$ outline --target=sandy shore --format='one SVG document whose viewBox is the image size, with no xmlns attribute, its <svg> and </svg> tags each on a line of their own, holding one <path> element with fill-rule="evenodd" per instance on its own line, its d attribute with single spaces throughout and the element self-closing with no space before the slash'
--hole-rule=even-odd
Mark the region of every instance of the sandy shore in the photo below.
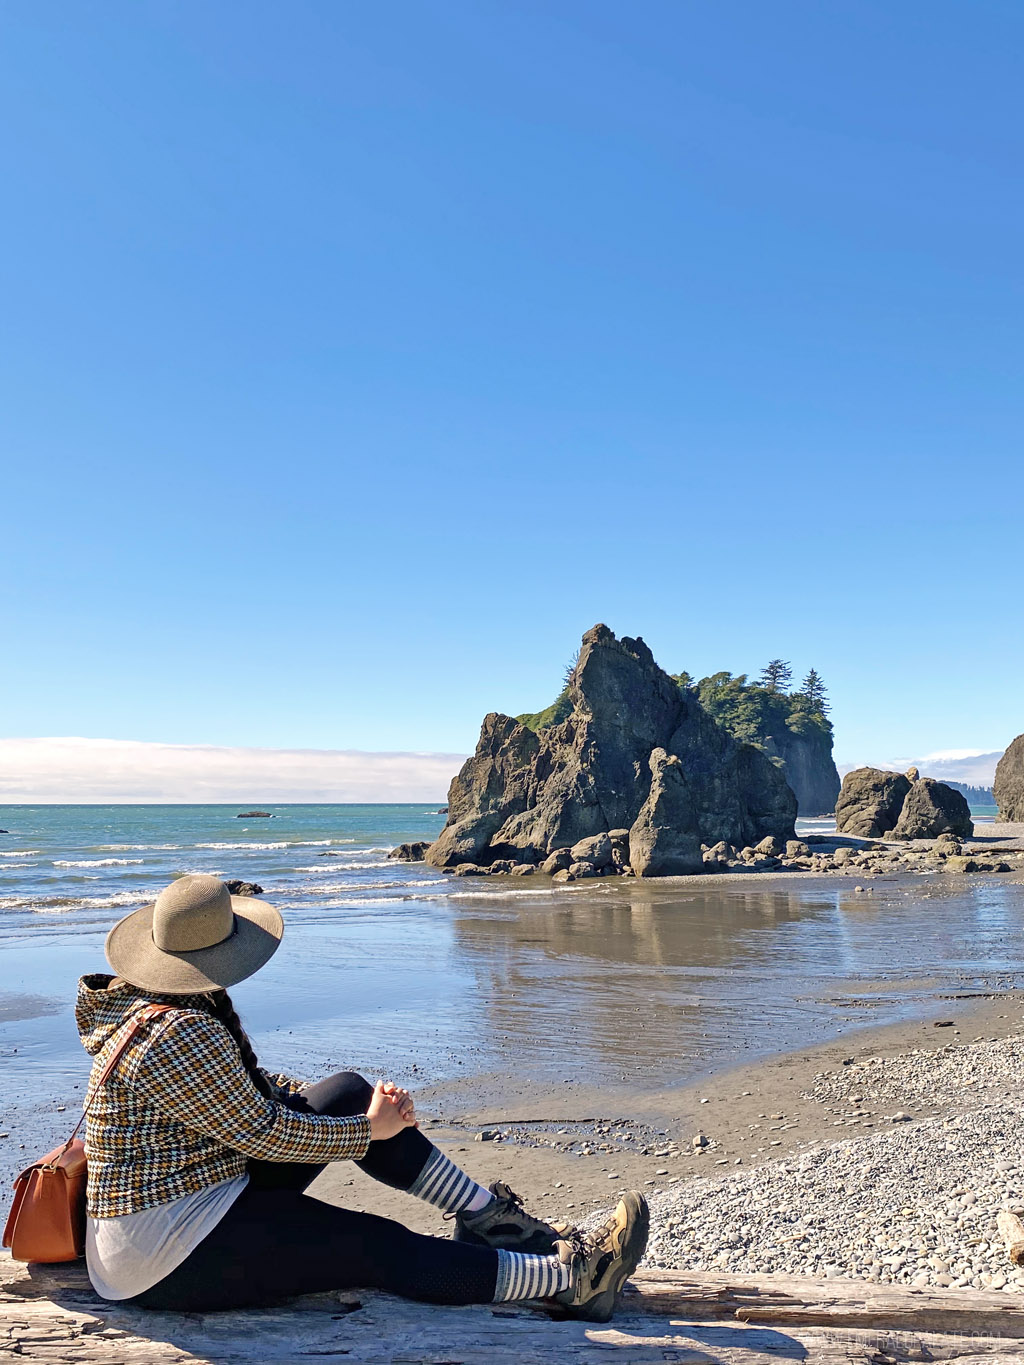
<svg viewBox="0 0 1024 1365">
<path fill-rule="evenodd" d="M 894 1096 L 874 1115 L 843 1114 L 844 1106 L 817 1102 L 814 1091 L 820 1075 L 875 1058 L 901 1058 L 920 1051 L 909 1072 L 917 1074 L 948 1045 L 1009 1038 L 1020 1031 L 1024 1014 L 1024 992 L 1013 991 L 982 997 L 951 994 L 926 1018 L 855 1031 L 833 1041 L 740 1066 L 679 1089 L 648 1092 L 582 1085 L 572 1079 L 570 1057 L 562 1086 L 539 1088 L 527 1078 L 482 1077 L 421 1092 L 417 1097 L 425 1133 L 483 1183 L 505 1178 L 539 1215 L 581 1221 L 609 1205 L 627 1187 L 641 1188 L 653 1199 L 699 1178 L 718 1180 L 794 1157 L 842 1138 L 888 1130 L 892 1114 L 901 1110 L 915 1120 L 949 1116 L 958 1106 L 945 1093 L 932 1102 L 916 1087 L 903 1098 Z M 420 1231 L 446 1236 L 451 1227 L 435 1211 L 401 1193 L 385 1189 L 345 1164 L 326 1170 L 311 1191 L 328 1200 L 394 1217 Z M 496 1141 L 477 1141 L 483 1130 L 499 1135 Z M 693 1139 L 702 1137 L 708 1144 L 695 1149 Z M 971 1107 L 968 1093 L 961 1108 Z"/>
</svg>

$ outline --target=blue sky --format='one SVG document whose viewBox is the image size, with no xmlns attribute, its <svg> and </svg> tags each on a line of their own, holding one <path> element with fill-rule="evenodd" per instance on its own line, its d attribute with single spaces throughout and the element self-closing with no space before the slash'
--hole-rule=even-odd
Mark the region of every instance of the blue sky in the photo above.
<svg viewBox="0 0 1024 1365">
<path fill-rule="evenodd" d="M 550 701 L 581 633 L 596 621 L 645 638 L 668 669 L 754 671 L 775 654 L 820 670 L 831 689 L 841 762 L 954 748 L 1000 749 L 1022 729 L 1021 526 L 1021 7 L 1015 3 L 687 2 L 230 3 L 8 0 L 0 12 L 0 131 L 5 207 L 0 223 L 4 326 L 0 332 L 2 727 L 7 736 L 69 735 L 192 744 L 455 751 L 471 748 L 484 711 L 533 709 Z"/>
</svg>

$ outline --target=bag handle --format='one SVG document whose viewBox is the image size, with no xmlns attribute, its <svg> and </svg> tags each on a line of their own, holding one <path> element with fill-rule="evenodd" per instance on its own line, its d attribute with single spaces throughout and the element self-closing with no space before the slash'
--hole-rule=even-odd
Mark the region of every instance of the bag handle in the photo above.
<svg viewBox="0 0 1024 1365">
<path fill-rule="evenodd" d="M 160 1015 L 176 1007 L 165 1004 L 151 1004 L 134 1014 L 123 1036 L 111 1053 L 97 1081 L 92 1093 L 87 1099 L 78 1122 L 62 1150 L 66 1151 L 76 1137 L 100 1088 L 106 1082 L 127 1048 L 144 1025 Z"/>
</svg>

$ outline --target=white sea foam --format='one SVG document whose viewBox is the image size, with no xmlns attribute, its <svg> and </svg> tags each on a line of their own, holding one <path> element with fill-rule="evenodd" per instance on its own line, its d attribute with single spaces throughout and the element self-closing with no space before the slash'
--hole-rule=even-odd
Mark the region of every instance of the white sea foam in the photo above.
<svg viewBox="0 0 1024 1365">
<path fill-rule="evenodd" d="M 307 911 L 312 908 L 317 910 L 343 908 L 353 908 L 392 907 L 399 901 L 409 899 L 405 897 L 370 897 L 366 896 L 329 899 L 317 903 L 314 907 L 310 907 L 308 903 L 299 901 L 285 902 L 276 902 L 278 908 L 283 911 L 293 910 L 300 911 Z"/>
<path fill-rule="evenodd" d="M 41 853 L 41 850 L 35 850 L 7 851 L 0 852 L 0 857 L 11 858 L 18 858 L 35 856 Z"/>
<path fill-rule="evenodd" d="M 271 851 L 285 849 L 293 847 L 307 847 L 328 846 L 334 842 L 329 840 L 308 840 L 265 842 L 219 842 L 199 843 L 191 846 L 198 849 Z"/>
<path fill-rule="evenodd" d="M 293 894 L 298 891 L 307 896 L 315 896 L 330 895 L 342 892 L 351 892 L 359 889 L 359 884 L 348 881 L 333 881 L 307 884 L 297 888 L 292 888 Z M 377 881 L 368 883 L 365 889 L 373 891 L 392 889 L 411 889 L 416 883 L 391 880 L 393 881 Z"/>
<path fill-rule="evenodd" d="M 177 844 L 165 843 L 163 844 L 111 844 L 94 846 L 100 851 L 112 851 L 116 852 L 127 851 L 172 851 L 180 849 L 184 846 Z"/>
<path fill-rule="evenodd" d="M 57 860 L 52 863 L 53 868 L 83 868 L 143 865 L 144 860 L 116 858 L 88 860 Z"/>
<path fill-rule="evenodd" d="M 390 865 L 379 859 L 378 861 L 346 862 L 337 866 L 338 872 L 344 872 L 360 870 L 379 870 Z M 308 873 L 318 873 L 322 876 L 326 869 L 324 865 L 319 866 L 299 867 L 292 869 L 297 872 Z M 394 863 L 389 866 L 394 867 Z"/>
<path fill-rule="evenodd" d="M 548 897 L 557 893 L 574 892 L 585 888 L 561 885 L 542 889 L 536 888 L 513 888 L 504 886 L 490 890 L 452 892 L 446 899 L 456 900 L 471 899 L 494 899 L 495 897 L 512 896 L 519 898 L 527 896 L 540 897 Z"/>
<path fill-rule="evenodd" d="M 81 909 L 101 909 L 139 904 L 157 896 L 155 890 L 117 893 L 105 896 L 83 897 L 43 897 L 27 895 L 0 897 L 0 910 L 27 910 L 36 913 L 60 913 Z"/>
</svg>

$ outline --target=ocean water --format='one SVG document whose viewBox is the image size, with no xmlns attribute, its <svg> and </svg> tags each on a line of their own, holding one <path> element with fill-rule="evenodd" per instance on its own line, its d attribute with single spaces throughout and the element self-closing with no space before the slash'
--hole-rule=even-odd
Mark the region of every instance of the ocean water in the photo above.
<svg viewBox="0 0 1024 1365">
<path fill-rule="evenodd" d="M 387 852 L 401 841 L 435 838 L 446 820 L 435 808 L 418 805 L 289 805 L 250 807 L 270 811 L 272 818 L 238 819 L 240 807 L 220 805 L 0 806 L 0 877 L 0 941 L 29 933 L 76 933 L 108 926 L 134 908 L 149 901 L 177 875 L 194 871 L 251 881 L 272 889 L 274 901 L 289 919 L 301 920 L 376 902 L 386 902 L 443 884 L 442 874 L 422 866 L 387 861 Z"/>
<path fill-rule="evenodd" d="M 565 1073 L 598 1083 L 664 1087 L 737 1062 L 927 1010 L 946 997 L 1024 985 L 1024 887 L 995 878 L 959 879 L 933 874 L 876 881 L 869 896 L 855 892 L 856 878 L 771 879 L 723 877 L 710 884 L 614 880 L 555 886 L 546 878 L 456 880 L 424 865 L 390 862 L 386 852 L 399 841 L 434 838 L 445 818 L 427 806 L 267 806 L 275 818 L 240 820 L 235 806 L 0 807 L 0 1011 L 0 1062 L 4 1070 L 3 1128 L 11 1128 L 10 1111 L 45 1087 L 54 1105 L 81 1084 L 86 1069 L 71 1011 L 77 976 L 104 969 L 103 938 L 114 921 L 154 896 L 177 873 L 200 871 L 257 882 L 285 917 L 285 940 L 270 964 L 231 992 L 267 1062 L 310 1077 L 343 1067 L 403 1077 L 417 1084 L 514 1072 L 554 1083 Z M 814 820 L 801 829 L 825 833 L 830 822 Z"/>
</svg>

